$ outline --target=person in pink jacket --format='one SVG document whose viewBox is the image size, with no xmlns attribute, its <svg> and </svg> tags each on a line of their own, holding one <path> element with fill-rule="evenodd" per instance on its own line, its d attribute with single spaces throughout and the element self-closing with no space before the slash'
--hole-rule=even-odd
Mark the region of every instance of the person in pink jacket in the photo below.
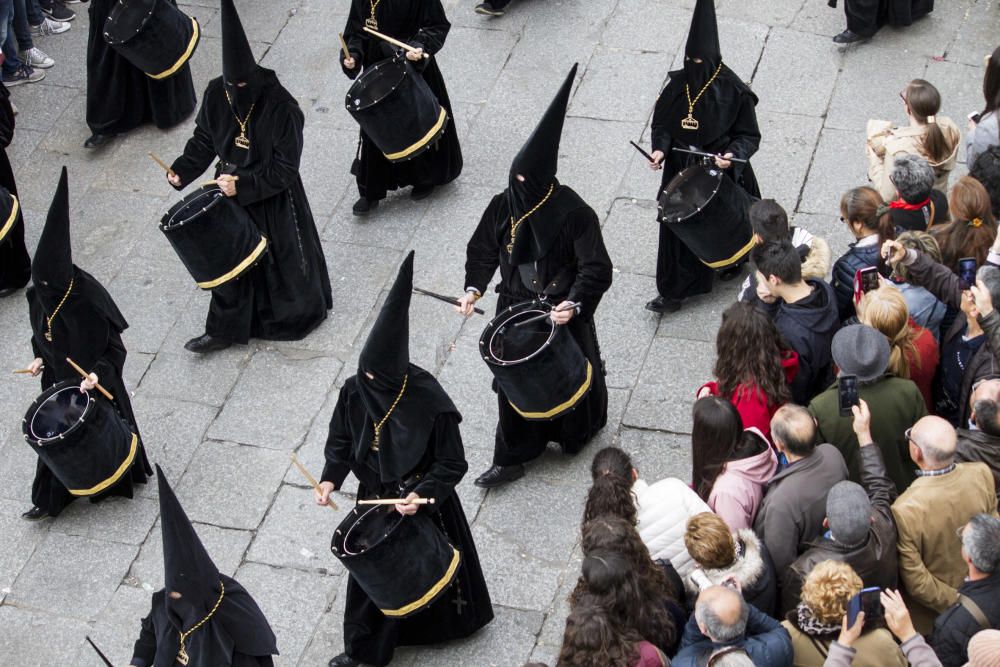
<svg viewBox="0 0 1000 667">
<path fill-rule="evenodd" d="M 763 433 L 756 426 L 744 429 L 740 414 L 732 403 L 720 397 L 710 396 L 696 400 L 693 411 L 692 454 L 692 486 L 713 511 L 721 517 L 733 531 L 752 527 L 755 515 L 763 497 L 765 485 L 775 473 L 777 466 L 777 456 Z"/>
</svg>

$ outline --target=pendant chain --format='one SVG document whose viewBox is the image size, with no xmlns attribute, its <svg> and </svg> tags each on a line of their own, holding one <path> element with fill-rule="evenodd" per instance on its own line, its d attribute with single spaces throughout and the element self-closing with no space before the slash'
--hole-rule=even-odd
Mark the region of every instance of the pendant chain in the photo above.
<svg viewBox="0 0 1000 667">
<path fill-rule="evenodd" d="M 696 104 L 712 84 L 721 71 L 723 65 L 721 61 L 712 76 L 697 94 L 692 101 L 689 84 L 685 83 L 685 90 L 688 106 L 688 116 L 681 121 L 681 127 L 686 130 L 697 130 L 699 125 L 698 121 L 693 116 L 693 111 Z"/>
<path fill-rule="evenodd" d="M 222 602 L 224 597 L 225 591 L 224 583 L 220 580 L 219 584 L 221 589 L 219 597 L 212 609 L 207 615 L 187 631 L 179 633 L 180 649 L 176 659 L 181 665 L 187 665 L 190 659 L 186 651 L 185 642 L 188 637 L 211 618 L 218 609 Z"/>
<path fill-rule="evenodd" d="M 534 207 L 522 216 L 516 221 L 511 216 L 511 238 L 510 242 L 507 246 L 508 255 L 512 253 L 518 229 L 524 221 L 542 207 L 550 197 L 554 190 L 554 183 L 549 186 L 548 191 L 541 201 Z"/>
<path fill-rule="evenodd" d="M 373 420 L 374 435 L 372 445 L 372 451 L 379 451 L 380 435 L 381 430 L 402 398 L 407 387 L 408 373 L 404 376 L 401 390 L 385 415 L 377 424 Z"/>
<path fill-rule="evenodd" d="M 225 90 L 226 99 L 230 106 L 232 112 L 240 128 L 240 135 L 235 138 L 234 142 L 236 146 L 244 149 L 248 149 L 250 144 L 246 132 L 247 123 L 248 124 L 255 106 L 256 102 L 252 103 L 250 109 L 247 114 L 245 119 L 241 119 L 233 106 L 228 90 Z"/>
<path fill-rule="evenodd" d="M 63 297 L 50 316 L 46 318 L 47 324 L 47 330 L 44 335 L 45 339 L 50 342 L 53 342 L 52 325 L 54 319 L 69 297 L 72 291 L 74 284 L 74 277 L 71 277 L 69 286 Z"/>
</svg>

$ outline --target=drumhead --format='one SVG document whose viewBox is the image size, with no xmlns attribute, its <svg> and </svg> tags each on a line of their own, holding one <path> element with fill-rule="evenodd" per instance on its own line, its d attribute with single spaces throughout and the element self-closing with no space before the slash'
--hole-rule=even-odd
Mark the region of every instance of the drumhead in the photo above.
<svg viewBox="0 0 1000 667">
<path fill-rule="evenodd" d="M 346 105 L 349 110 L 358 111 L 377 105 L 396 90 L 408 74 L 408 68 L 403 60 L 396 58 L 391 58 L 380 62 L 365 71 L 349 89 L 346 99 Z"/>
<path fill-rule="evenodd" d="M 221 202 L 225 196 L 217 185 L 209 185 L 189 194 L 171 208 L 163 218 L 160 227 L 164 232 L 187 224 L 199 218 Z"/>
<path fill-rule="evenodd" d="M 718 192 L 723 174 L 719 168 L 694 165 L 683 170 L 670 181 L 659 200 L 660 216 L 663 220 L 673 222 L 685 220 L 702 210 Z"/>
<path fill-rule="evenodd" d="M 151 19 L 158 0 L 120 0 L 113 5 L 104 27 L 104 34 L 106 41 L 110 44 L 122 44 L 133 38 L 144 29 L 147 23 Z"/>
<path fill-rule="evenodd" d="M 384 540 L 401 521 L 404 517 L 391 505 L 377 505 L 370 508 L 360 514 L 355 521 L 346 531 L 343 541 L 343 556 L 356 556 L 369 550 Z"/>
<path fill-rule="evenodd" d="M 79 387 L 75 385 L 58 390 L 50 395 L 36 408 L 28 426 L 29 435 L 41 444 L 63 436 L 75 427 L 81 423 L 91 400 L 89 394 L 80 392 Z"/>
<path fill-rule="evenodd" d="M 538 302 L 513 306 L 496 317 L 488 326 L 492 329 L 486 337 L 485 354 L 489 362 L 499 365 L 514 365 L 524 363 L 538 355 L 550 344 L 556 333 L 556 326 L 550 318 L 545 318 L 520 326 L 514 326 L 519 322 L 550 312 L 548 306 Z"/>
</svg>

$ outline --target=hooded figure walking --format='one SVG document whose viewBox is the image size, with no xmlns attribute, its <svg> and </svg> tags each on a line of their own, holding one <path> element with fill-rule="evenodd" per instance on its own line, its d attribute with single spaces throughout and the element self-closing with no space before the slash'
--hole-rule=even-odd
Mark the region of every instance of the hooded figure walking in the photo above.
<svg viewBox="0 0 1000 667">
<path fill-rule="evenodd" d="M 32 266 L 33 285 L 26 291 L 32 334 L 31 343 L 35 358 L 28 366 L 32 376 L 40 376 L 43 391 L 63 381 L 80 379 L 79 374 L 65 361 L 68 357 L 92 374 L 81 383 L 81 389 L 93 390 L 99 382 L 114 395 L 113 407 L 136 435 L 140 435 L 122 375 L 127 353 L 120 334 L 129 326 L 109 293 L 96 278 L 74 265 L 71 250 L 67 170 L 64 166 L 35 254 L 38 259 Z M 21 516 L 28 520 L 55 517 L 76 498 L 39 458 L 31 494 L 33 506 Z M 110 496 L 133 497 L 133 485 L 146 483 L 151 470 L 142 445 L 141 437 L 137 437 L 137 451 L 130 467 L 116 482 L 100 493 L 89 497 L 93 503 Z"/>
<path fill-rule="evenodd" d="M 220 572 L 207 552 L 161 469 L 156 466 L 159 489 L 160 519 L 164 557 L 164 588 L 154 593 L 150 612 L 142 621 L 140 636 L 135 643 L 130 666 L 139 667 L 274 667 L 272 656 L 278 654 L 274 632 L 256 602 L 238 582 Z"/>
<path fill-rule="evenodd" d="M 27 251 L 24 239 L 24 224 L 12 168 L 6 150 L 13 138 L 15 123 L 15 114 L 6 88 L 0 81 L 0 298 L 7 297 L 15 293 L 30 281 L 30 257 Z"/>
<path fill-rule="evenodd" d="M 325 319 L 332 304 L 331 286 L 319 236 L 299 172 L 303 143 L 304 115 L 293 97 L 279 82 L 274 71 L 258 67 L 232 0 L 222 0 L 221 17 L 223 52 L 223 75 L 208 82 L 193 134 L 180 157 L 174 161 L 166 179 L 178 191 L 199 177 L 218 155 L 215 179 L 222 192 L 243 206 L 268 242 L 268 252 L 261 262 L 240 278 L 214 288 L 204 334 L 186 342 L 185 349 L 200 354 L 228 348 L 233 343 L 246 344 L 251 337 L 272 340 L 301 340 Z"/>
<path fill-rule="evenodd" d="M 843 0 L 847 26 L 845 30 L 834 37 L 833 41 L 838 44 L 849 44 L 869 39 L 885 24 L 897 27 L 910 26 L 914 21 L 932 12 L 934 7 L 934 0 Z M 828 5 L 835 8 L 838 0 L 829 0 Z"/>
<path fill-rule="evenodd" d="M 542 298 L 555 306 L 550 317 L 557 326 L 566 326 L 593 369 L 590 390 L 571 411 L 550 421 L 528 421 L 513 408 L 503 391 L 494 383 L 499 409 L 493 465 L 476 479 L 475 485 L 488 488 L 502 485 L 524 475 L 524 464 L 540 456 L 549 442 L 558 442 L 566 453 L 577 454 L 606 423 L 608 395 L 593 318 L 598 305 L 612 282 L 612 263 L 604 244 L 597 214 L 575 191 L 557 181 L 558 153 L 565 115 L 577 69 L 575 64 L 535 130 L 511 164 L 508 187 L 491 200 L 466 248 L 466 291 L 457 309 L 465 316 L 471 315 L 474 303 L 483 295 L 499 267 L 497 314 L 514 304 Z"/>
<path fill-rule="evenodd" d="M 88 148 L 96 148 L 107 144 L 117 135 L 126 133 L 146 123 L 152 122 L 160 129 L 167 129 L 179 124 L 195 110 L 197 100 L 189 62 L 182 65 L 175 74 L 161 80 L 152 79 L 109 45 L 104 36 L 105 25 L 113 8 L 119 4 L 119 0 L 91 0 L 89 10 L 89 27 L 86 60 L 87 79 L 86 96 L 86 121 L 92 133 L 83 145 Z M 175 0 L 161 0 L 175 4 Z"/>
<path fill-rule="evenodd" d="M 351 575 L 348 582 L 344 622 L 345 652 L 330 660 L 329 667 L 354 667 L 362 663 L 383 667 L 391 661 L 396 646 L 431 644 L 467 637 L 492 620 L 493 610 L 470 529 L 455 489 L 468 469 L 459 428 L 461 416 L 446 392 L 432 375 L 409 361 L 409 307 L 412 291 L 413 251 L 404 261 L 360 355 L 358 373 L 344 381 L 330 424 L 325 451 L 326 461 L 316 499 L 318 504 L 327 504 L 332 490 L 341 488 L 347 475 L 353 472 L 359 481 L 358 498 L 389 497 L 434 499 L 434 504 L 402 504 L 394 507 L 402 515 L 428 514 L 442 527 L 449 543 L 460 553 L 460 565 L 449 588 L 423 610 L 398 621 L 385 615 Z M 420 559 L 419 552 L 407 557 Z"/>
<path fill-rule="evenodd" d="M 699 163 L 703 158 L 671 150 L 677 148 L 716 154 L 715 165 L 754 198 L 761 195 L 751 164 L 731 162 L 729 158 L 748 160 L 758 149 L 761 137 L 755 111 L 757 97 L 741 79 L 723 63 L 719 42 L 714 0 L 697 0 L 685 50 L 684 68 L 669 73 L 669 81 L 657 100 L 651 125 L 653 156 L 650 168 L 664 171 L 657 199 L 673 178 L 686 168 Z M 657 297 L 646 304 L 647 309 L 660 314 L 679 311 L 683 298 L 711 292 L 715 271 L 700 260 L 671 230 L 668 225 L 660 223 L 656 273 Z M 740 269 L 733 267 L 719 274 L 724 279 L 735 277 Z"/>
<path fill-rule="evenodd" d="M 448 115 L 448 122 L 443 135 L 432 148 L 407 161 L 391 163 L 365 133 L 361 131 L 357 155 L 350 172 L 356 177 L 359 197 L 352 209 L 355 215 L 366 215 L 392 190 L 412 186 L 411 199 L 421 200 L 429 196 L 435 188 L 455 180 L 461 173 L 463 162 L 451 105 L 442 75 L 434 56 L 442 49 L 451 25 L 447 19 L 441 0 L 353 0 L 343 36 L 350 55 L 342 60 L 343 71 L 352 80 L 368 68 L 385 59 L 398 56 L 396 47 L 364 31 L 365 25 L 416 48 L 417 52 L 407 52 L 406 57 L 419 72 Z M 399 109 L 398 113 L 407 113 L 407 109 Z"/>
</svg>

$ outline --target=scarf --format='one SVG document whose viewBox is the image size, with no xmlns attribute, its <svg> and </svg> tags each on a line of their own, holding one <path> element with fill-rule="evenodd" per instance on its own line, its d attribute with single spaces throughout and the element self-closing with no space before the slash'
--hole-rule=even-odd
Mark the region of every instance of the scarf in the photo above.
<svg viewBox="0 0 1000 667">
<path fill-rule="evenodd" d="M 919 210 L 930 204 L 930 196 L 928 198 L 919 203 L 911 204 L 906 202 L 902 199 L 898 199 L 891 202 L 889 205 L 890 209 L 912 211 Z"/>
<path fill-rule="evenodd" d="M 832 635 L 836 635 L 841 629 L 841 623 L 824 623 L 816 618 L 811 609 L 804 603 L 799 603 L 796 608 L 797 627 L 809 636 Z"/>
</svg>

